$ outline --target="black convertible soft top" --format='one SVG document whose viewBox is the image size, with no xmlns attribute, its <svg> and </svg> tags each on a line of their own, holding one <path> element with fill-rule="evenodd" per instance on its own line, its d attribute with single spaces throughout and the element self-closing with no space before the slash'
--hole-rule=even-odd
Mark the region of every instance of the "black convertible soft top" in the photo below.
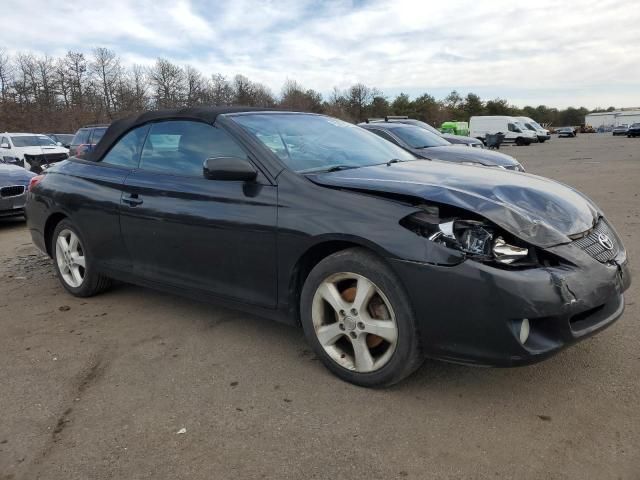
<svg viewBox="0 0 640 480">
<path fill-rule="evenodd" d="M 176 109 L 169 109 L 149 111 L 133 115 L 114 121 L 109 127 L 102 138 L 98 143 L 93 151 L 88 153 L 86 157 L 87 160 L 95 161 L 100 160 L 121 137 L 130 130 L 149 122 L 155 121 L 185 119 L 200 121 L 211 124 L 214 123 L 218 115 L 229 113 L 234 113 L 256 111 L 262 111 L 275 110 L 255 107 L 225 106 L 227 107 L 188 107 Z"/>
</svg>

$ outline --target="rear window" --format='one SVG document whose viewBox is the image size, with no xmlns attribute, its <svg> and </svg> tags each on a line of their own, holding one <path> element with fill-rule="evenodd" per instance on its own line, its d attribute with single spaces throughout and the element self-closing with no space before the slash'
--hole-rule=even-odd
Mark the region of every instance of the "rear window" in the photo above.
<svg viewBox="0 0 640 480">
<path fill-rule="evenodd" d="M 74 145 L 88 144 L 90 134 L 90 129 L 80 129 L 76 134 L 71 143 Z"/>
<path fill-rule="evenodd" d="M 97 144 L 103 136 L 107 129 L 106 127 L 101 127 L 103 128 L 95 128 L 91 137 L 91 144 Z"/>
</svg>

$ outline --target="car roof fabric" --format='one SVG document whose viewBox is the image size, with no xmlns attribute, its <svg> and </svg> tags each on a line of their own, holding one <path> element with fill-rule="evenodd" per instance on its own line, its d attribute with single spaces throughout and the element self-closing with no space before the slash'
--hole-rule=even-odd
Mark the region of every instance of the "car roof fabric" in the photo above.
<svg viewBox="0 0 640 480">
<path fill-rule="evenodd" d="M 150 122 L 169 120 L 193 120 L 213 124 L 218 115 L 232 113 L 273 110 L 269 109 L 252 107 L 186 107 L 186 108 L 154 110 L 132 115 L 115 121 L 111 123 L 104 135 L 92 152 L 87 153 L 86 159 L 94 161 L 100 160 L 123 135 L 132 129 Z"/>
</svg>

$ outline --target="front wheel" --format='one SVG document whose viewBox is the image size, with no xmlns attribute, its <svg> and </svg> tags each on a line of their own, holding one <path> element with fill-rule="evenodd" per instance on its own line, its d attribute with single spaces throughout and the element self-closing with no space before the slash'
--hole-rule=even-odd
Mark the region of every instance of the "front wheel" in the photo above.
<svg viewBox="0 0 640 480">
<path fill-rule="evenodd" d="M 305 283 L 301 297 L 301 309 L 302 325 L 307 339 L 318 356 L 329 370 L 342 379 L 355 384 L 368 387 L 389 386 L 402 380 L 420 366 L 423 360 L 416 324 L 410 303 L 400 281 L 386 264 L 372 253 L 360 248 L 352 248 L 334 254 L 321 261 L 310 273 Z"/>
<path fill-rule="evenodd" d="M 93 260 L 80 233 L 74 225 L 66 219 L 56 225 L 52 239 L 51 251 L 58 276 L 65 289 L 75 296 L 82 297 L 88 297 L 96 294 L 106 289 L 111 283 L 110 279 L 96 272 L 93 264 Z"/>
</svg>

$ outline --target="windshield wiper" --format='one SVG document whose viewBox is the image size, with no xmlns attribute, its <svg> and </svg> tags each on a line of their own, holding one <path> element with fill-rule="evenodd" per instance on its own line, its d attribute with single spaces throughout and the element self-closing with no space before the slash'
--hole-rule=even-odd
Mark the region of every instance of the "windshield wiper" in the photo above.
<svg viewBox="0 0 640 480">
<path fill-rule="evenodd" d="M 347 165 L 336 165 L 324 170 L 327 172 L 332 172 L 344 170 L 351 169 L 359 168 L 359 166 Z"/>
</svg>

